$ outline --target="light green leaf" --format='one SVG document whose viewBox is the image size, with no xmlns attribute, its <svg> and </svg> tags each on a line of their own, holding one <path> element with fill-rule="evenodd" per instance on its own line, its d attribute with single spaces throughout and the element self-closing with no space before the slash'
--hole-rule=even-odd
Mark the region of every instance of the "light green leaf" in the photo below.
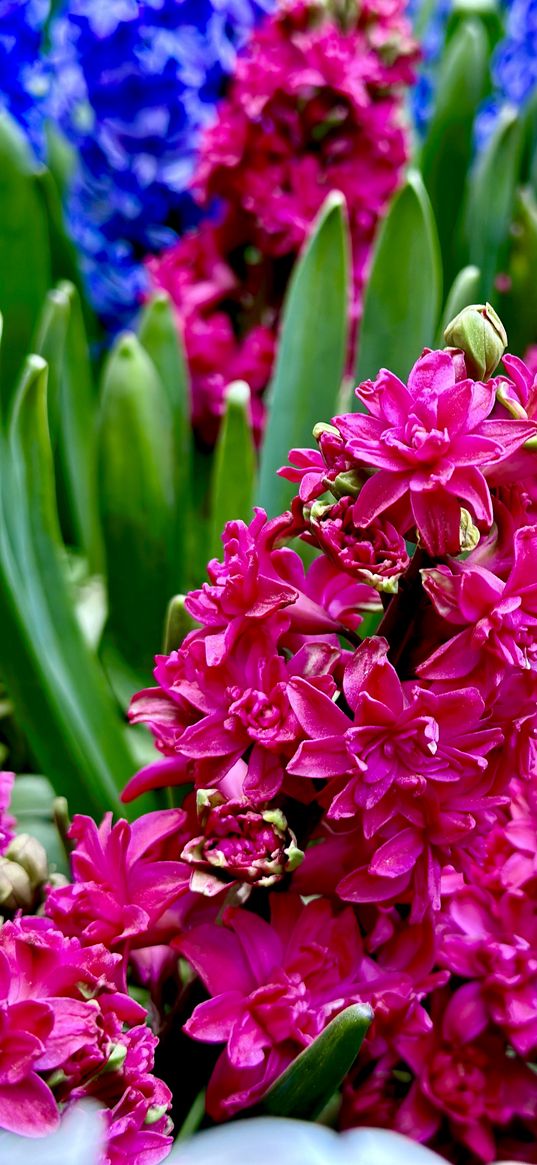
<svg viewBox="0 0 537 1165">
<path fill-rule="evenodd" d="M 250 418 L 250 391 L 246 382 L 238 381 L 230 385 L 225 392 L 225 411 L 215 451 L 212 474 L 210 510 L 211 525 L 209 557 L 220 557 L 222 552 L 221 535 L 226 522 L 233 519 L 242 519 L 247 522 L 251 520 L 256 471 L 256 458 Z"/>
<path fill-rule="evenodd" d="M 473 125 L 477 110 L 485 94 L 488 69 L 488 49 L 487 36 L 481 23 L 474 19 L 461 23 L 441 59 L 434 111 L 421 154 L 421 170 L 436 222 L 446 282 L 450 283 L 457 270 L 456 248 L 454 242 L 459 225 L 466 178 L 473 152 Z"/>
<path fill-rule="evenodd" d="M 257 501 L 272 516 L 286 509 L 293 494 L 293 485 L 276 476 L 278 468 L 287 463 L 289 448 L 310 445 L 313 427 L 317 421 L 327 419 L 334 413 L 343 375 L 347 343 L 349 248 L 344 199 L 336 192 L 328 196 L 318 218 L 314 231 L 293 271 L 285 300 L 275 373 L 269 393 L 268 416 L 261 453 L 260 474 Z"/>
<path fill-rule="evenodd" d="M 437 234 L 429 200 L 421 178 L 416 172 L 410 172 L 405 184 L 397 194 L 378 233 L 365 295 L 363 316 L 359 336 L 356 378 L 358 383 L 376 376 L 381 367 L 388 367 L 397 375 L 405 379 L 424 347 L 433 345 L 440 306 L 442 276 Z M 354 399 L 354 408 L 360 404 Z"/>
<path fill-rule="evenodd" d="M 318 1037 L 305 1049 L 296 1058 L 270 1088 L 262 1100 L 262 1110 L 272 1115 L 312 1120 L 318 1116 L 339 1086 L 354 1063 L 373 1017 L 371 1009 L 368 1005 L 353 1004 L 337 1015 Z"/>
<path fill-rule="evenodd" d="M 126 332 L 117 341 L 108 358 L 103 374 L 99 435 L 99 478 L 102 522 L 105 539 L 109 604 L 109 633 L 130 666 L 150 672 L 154 655 L 160 646 L 168 601 L 178 589 L 176 584 L 180 568 L 176 558 L 176 504 L 173 428 L 169 399 L 153 363 L 135 336 Z"/>
</svg>

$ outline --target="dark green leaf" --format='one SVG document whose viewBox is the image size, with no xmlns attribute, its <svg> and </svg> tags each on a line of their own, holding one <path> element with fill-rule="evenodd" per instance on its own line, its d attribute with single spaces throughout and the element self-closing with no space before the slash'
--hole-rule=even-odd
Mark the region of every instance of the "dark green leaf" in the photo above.
<svg viewBox="0 0 537 1165">
<path fill-rule="evenodd" d="M 86 645 L 77 622 L 65 578 L 55 502 L 53 466 L 47 422 L 46 365 L 38 356 L 29 358 L 15 398 L 8 439 L 3 442 L 0 477 L 2 517 L 0 524 L 0 669 L 35 758 L 57 790 L 68 797 L 73 810 L 96 813 L 118 806 L 118 793 L 134 770 L 134 761 L 127 744 L 125 728 L 95 658 Z"/>
<path fill-rule="evenodd" d="M 497 308 L 507 332 L 510 352 L 524 353 L 528 345 L 537 342 L 537 200 L 532 190 L 527 187 L 517 192 L 511 248 L 508 271 L 509 277 L 508 289 L 502 296 L 498 295 L 496 299 Z"/>
<path fill-rule="evenodd" d="M 189 553 L 189 536 L 196 537 L 196 531 L 191 529 L 192 453 L 192 437 L 189 380 L 187 364 L 175 314 L 169 296 L 164 292 L 157 292 L 148 302 L 142 314 L 139 330 L 139 340 L 155 367 L 168 397 L 173 426 L 176 510 L 176 546 L 174 554 L 177 567 L 176 586 L 186 589 L 188 585 L 186 570 Z"/>
<path fill-rule="evenodd" d="M 3 408 L 6 412 L 26 355 L 31 349 L 31 341 L 45 295 L 51 283 L 51 269 L 47 222 L 42 203 L 35 186 L 36 165 L 21 131 L 5 112 L 0 113 L 0 310 L 4 318 L 4 337 L 0 368 Z"/>
<path fill-rule="evenodd" d="M 505 268 L 509 246 L 509 229 L 512 222 L 516 187 L 518 182 L 522 150 L 522 124 L 516 111 L 506 109 L 501 112 L 497 126 L 489 142 L 482 152 L 471 176 L 467 194 L 464 229 L 466 262 L 477 266 L 481 272 L 479 303 L 492 298 L 495 276 Z"/>
<path fill-rule="evenodd" d="M 368 1005 L 353 1004 L 337 1015 L 319 1036 L 301 1053 L 275 1082 L 263 1098 L 262 1107 L 264 1111 L 276 1116 L 314 1120 L 326 1105 L 354 1063 L 373 1017 L 371 1009 Z"/>
<path fill-rule="evenodd" d="M 57 290 L 69 301 L 69 321 L 67 333 L 60 400 L 60 413 L 58 439 L 58 463 L 60 487 L 62 494 L 62 518 L 66 520 L 70 538 L 86 557 L 90 571 L 96 573 L 103 570 L 104 552 L 98 501 L 97 463 L 96 396 L 81 304 L 76 288 L 68 282 L 62 282 Z"/>
<path fill-rule="evenodd" d="M 433 345 L 440 306 L 441 286 L 441 267 L 436 229 L 428 197 L 419 174 L 412 172 L 394 200 L 378 234 L 365 295 L 363 316 L 360 331 L 356 377 L 357 383 L 376 376 L 381 367 L 388 367 L 400 377 L 406 378 L 410 369 L 425 347 Z M 356 399 L 353 407 L 359 408 Z"/>
<path fill-rule="evenodd" d="M 250 418 L 250 391 L 246 382 L 236 381 L 228 387 L 225 394 L 225 412 L 215 451 L 211 485 L 211 527 L 209 557 L 220 557 L 222 550 L 221 535 L 226 522 L 233 519 L 251 520 L 256 474 L 256 458 Z"/>
<path fill-rule="evenodd" d="M 289 448 L 310 444 L 313 427 L 317 421 L 327 419 L 334 413 L 343 375 L 347 342 L 349 245 L 343 196 L 336 192 L 328 196 L 318 218 L 315 229 L 294 269 L 286 296 L 274 379 L 269 392 L 269 410 L 261 455 L 260 474 L 257 501 L 271 516 L 285 510 L 294 492 L 292 485 L 276 475 L 278 468 L 287 462 Z"/>
<path fill-rule="evenodd" d="M 446 282 L 450 283 L 457 269 L 454 239 L 459 224 L 466 178 L 473 152 L 473 126 L 476 112 L 485 93 L 488 68 L 488 43 L 483 27 L 478 20 L 468 20 L 461 23 L 449 44 L 440 65 L 434 110 L 421 155 L 421 170 L 436 222 Z"/>
</svg>

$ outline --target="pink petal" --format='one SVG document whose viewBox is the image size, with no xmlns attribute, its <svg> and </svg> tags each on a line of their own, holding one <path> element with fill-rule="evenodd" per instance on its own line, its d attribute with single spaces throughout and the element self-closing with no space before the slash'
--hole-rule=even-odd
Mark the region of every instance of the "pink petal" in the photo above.
<svg viewBox="0 0 537 1165">
<path fill-rule="evenodd" d="M 294 677 L 291 681 L 288 688 L 288 696 L 293 712 L 306 733 L 314 739 L 319 738 L 327 738 L 344 733 L 349 726 L 349 720 L 328 696 L 302 678 Z"/>
<path fill-rule="evenodd" d="M 401 498 L 409 489 L 407 473 L 390 472 L 386 470 L 380 470 L 367 479 L 360 492 L 354 507 L 354 519 L 357 525 L 366 526 L 370 525 L 373 520 Z"/>
<path fill-rule="evenodd" d="M 15 1085 L 0 1085 L 0 1127 L 10 1132 L 29 1137 L 40 1137 L 55 1131 L 59 1125 L 59 1115 L 57 1105 L 49 1088 L 35 1073 L 31 1073 L 25 1080 Z"/>
<path fill-rule="evenodd" d="M 370 864 L 371 873 L 394 879 L 412 870 L 416 862 L 423 852 L 423 840 L 420 832 L 412 828 L 406 828 L 383 844 L 376 852 Z"/>
<path fill-rule="evenodd" d="M 184 1025 L 184 1029 L 191 1037 L 213 1043 L 223 1042 L 227 1041 L 244 1007 L 244 998 L 240 991 L 231 991 L 223 993 L 196 1006 L 191 1016 Z"/>
</svg>

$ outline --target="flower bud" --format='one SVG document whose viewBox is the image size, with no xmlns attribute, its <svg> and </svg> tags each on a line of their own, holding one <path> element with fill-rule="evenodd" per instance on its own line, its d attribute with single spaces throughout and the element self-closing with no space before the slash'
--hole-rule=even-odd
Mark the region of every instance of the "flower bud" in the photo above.
<svg viewBox="0 0 537 1165">
<path fill-rule="evenodd" d="M 27 910 L 32 906 L 34 894 L 30 879 L 27 873 L 17 862 L 11 861 L 5 857 L 0 857 L 0 911 L 14 911 L 20 909 Z"/>
<path fill-rule="evenodd" d="M 216 790 L 199 790 L 197 800 L 198 815 L 203 833 L 186 844 L 181 857 L 193 866 L 192 889 L 210 896 L 219 892 L 226 883 L 239 882 L 266 887 L 274 884 L 301 862 L 304 854 L 297 848 L 295 835 L 289 830 L 286 819 L 280 810 L 256 810 L 238 801 L 225 802 Z"/>
<path fill-rule="evenodd" d="M 487 303 L 483 305 L 471 305 L 465 308 L 449 323 L 444 332 L 445 345 L 461 350 L 464 354 L 467 371 L 469 376 L 479 380 L 486 380 L 492 376 L 498 365 L 507 346 L 507 336 L 501 320 L 491 305 Z"/>
<path fill-rule="evenodd" d="M 17 835 L 10 844 L 5 856 L 12 862 L 17 863 L 27 874 L 34 893 L 48 878 L 48 864 L 46 851 L 43 846 L 35 837 L 23 833 Z"/>
</svg>

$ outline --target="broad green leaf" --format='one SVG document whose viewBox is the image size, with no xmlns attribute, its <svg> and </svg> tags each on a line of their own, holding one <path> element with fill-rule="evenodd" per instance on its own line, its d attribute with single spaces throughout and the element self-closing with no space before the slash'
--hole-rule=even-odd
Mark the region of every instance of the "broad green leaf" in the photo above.
<svg viewBox="0 0 537 1165">
<path fill-rule="evenodd" d="M 277 1116 L 314 1120 L 326 1105 L 354 1063 L 373 1017 L 371 1009 L 368 1005 L 353 1004 L 337 1015 L 325 1029 L 292 1063 L 270 1088 L 261 1102 L 264 1111 Z"/>
<path fill-rule="evenodd" d="M 238 381 L 228 386 L 225 395 L 225 412 L 216 447 L 213 465 L 211 487 L 211 525 L 209 557 L 220 557 L 222 550 L 221 535 L 226 522 L 233 519 L 251 520 L 256 471 L 256 458 L 250 418 L 250 391 L 246 382 Z"/>
<path fill-rule="evenodd" d="M 497 126 L 488 144 L 482 152 L 470 177 L 466 198 L 464 233 L 465 262 L 475 265 L 481 270 L 481 279 L 479 301 L 484 302 L 492 297 L 495 276 L 505 268 L 509 243 L 509 229 L 512 222 L 516 188 L 518 183 L 523 141 L 522 124 L 515 110 L 505 109 L 500 114 Z"/>
<path fill-rule="evenodd" d="M 192 474 L 192 438 L 190 396 L 188 369 L 176 318 L 169 296 L 163 292 L 158 292 L 148 302 L 142 314 L 138 334 L 140 342 L 152 361 L 168 397 L 172 420 L 176 508 L 176 543 L 174 553 L 176 565 L 176 586 L 187 590 L 189 580 L 186 573 L 190 552 L 189 539 L 197 535 L 192 526 L 191 508 Z"/>
<path fill-rule="evenodd" d="M 459 27 L 449 44 L 441 60 L 434 111 L 421 154 L 421 172 L 430 200 L 437 227 L 445 279 L 449 284 L 457 270 L 454 238 L 459 225 L 466 178 L 473 152 L 473 125 L 477 110 L 486 90 L 488 66 L 488 47 L 486 33 L 478 20 L 465 20 Z"/>
<path fill-rule="evenodd" d="M 102 522 L 105 540 L 109 604 L 108 633 L 131 666 L 150 672 L 154 654 L 160 647 L 168 601 L 178 589 L 176 583 L 180 568 L 176 558 L 176 504 L 173 428 L 169 399 L 153 363 L 135 336 L 126 332 L 117 341 L 104 368 L 99 431 L 99 479 Z"/>
<path fill-rule="evenodd" d="M 462 269 L 456 277 L 449 291 L 443 310 L 438 332 L 437 345 L 441 348 L 444 344 L 443 333 L 449 322 L 467 306 L 478 302 L 480 286 L 480 273 L 478 268 L 471 265 Z"/>
<path fill-rule="evenodd" d="M 442 280 L 437 233 L 428 197 L 419 173 L 411 172 L 394 200 L 378 234 L 365 294 L 363 315 L 359 336 L 356 375 L 357 383 L 375 377 L 381 367 L 388 367 L 397 375 L 405 379 L 425 346 L 433 346 L 439 312 Z M 354 409 L 360 404 L 354 399 Z"/>
<path fill-rule="evenodd" d="M 135 766 L 118 709 L 95 659 L 85 643 L 76 618 L 65 577 L 56 508 L 53 467 L 47 419 L 46 388 L 46 366 L 40 357 L 29 357 L 16 394 L 7 438 L 3 440 L 0 464 L 2 520 L 0 524 L 0 670 L 35 759 L 57 790 L 68 797 L 72 810 L 100 814 L 108 808 L 118 808 L 118 790 L 124 786 Z"/>
<path fill-rule="evenodd" d="M 272 516 L 286 509 L 294 491 L 292 485 L 276 475 L 278 468 L 287 463 L 289 448 L 310 445 L 313 427 L 317 421 L 328 419 L 334 413 L 343 375 L 347 343 L 349 249 L 344 200 L 338 192 L 329 195 L 319 215 L 314 231 L 293 271 L 285 300 L 275 373 L 269 393 L 268 416 L 262 448 L 257 502 Z"/>
<path fill-rule="evenodd" d="M 35 185 L 36 165 L 23 134 L 5 112 L 0 112 L 0 310 L 4 318 L 4 339 L 1 356 L 0 379 L 4 412 L 6 412 L 26 355 L 31 349 L 31 341 L 45 295 L 51 283 L 51 268 L 47 222 L 43 206 Z"/>
</svg>

